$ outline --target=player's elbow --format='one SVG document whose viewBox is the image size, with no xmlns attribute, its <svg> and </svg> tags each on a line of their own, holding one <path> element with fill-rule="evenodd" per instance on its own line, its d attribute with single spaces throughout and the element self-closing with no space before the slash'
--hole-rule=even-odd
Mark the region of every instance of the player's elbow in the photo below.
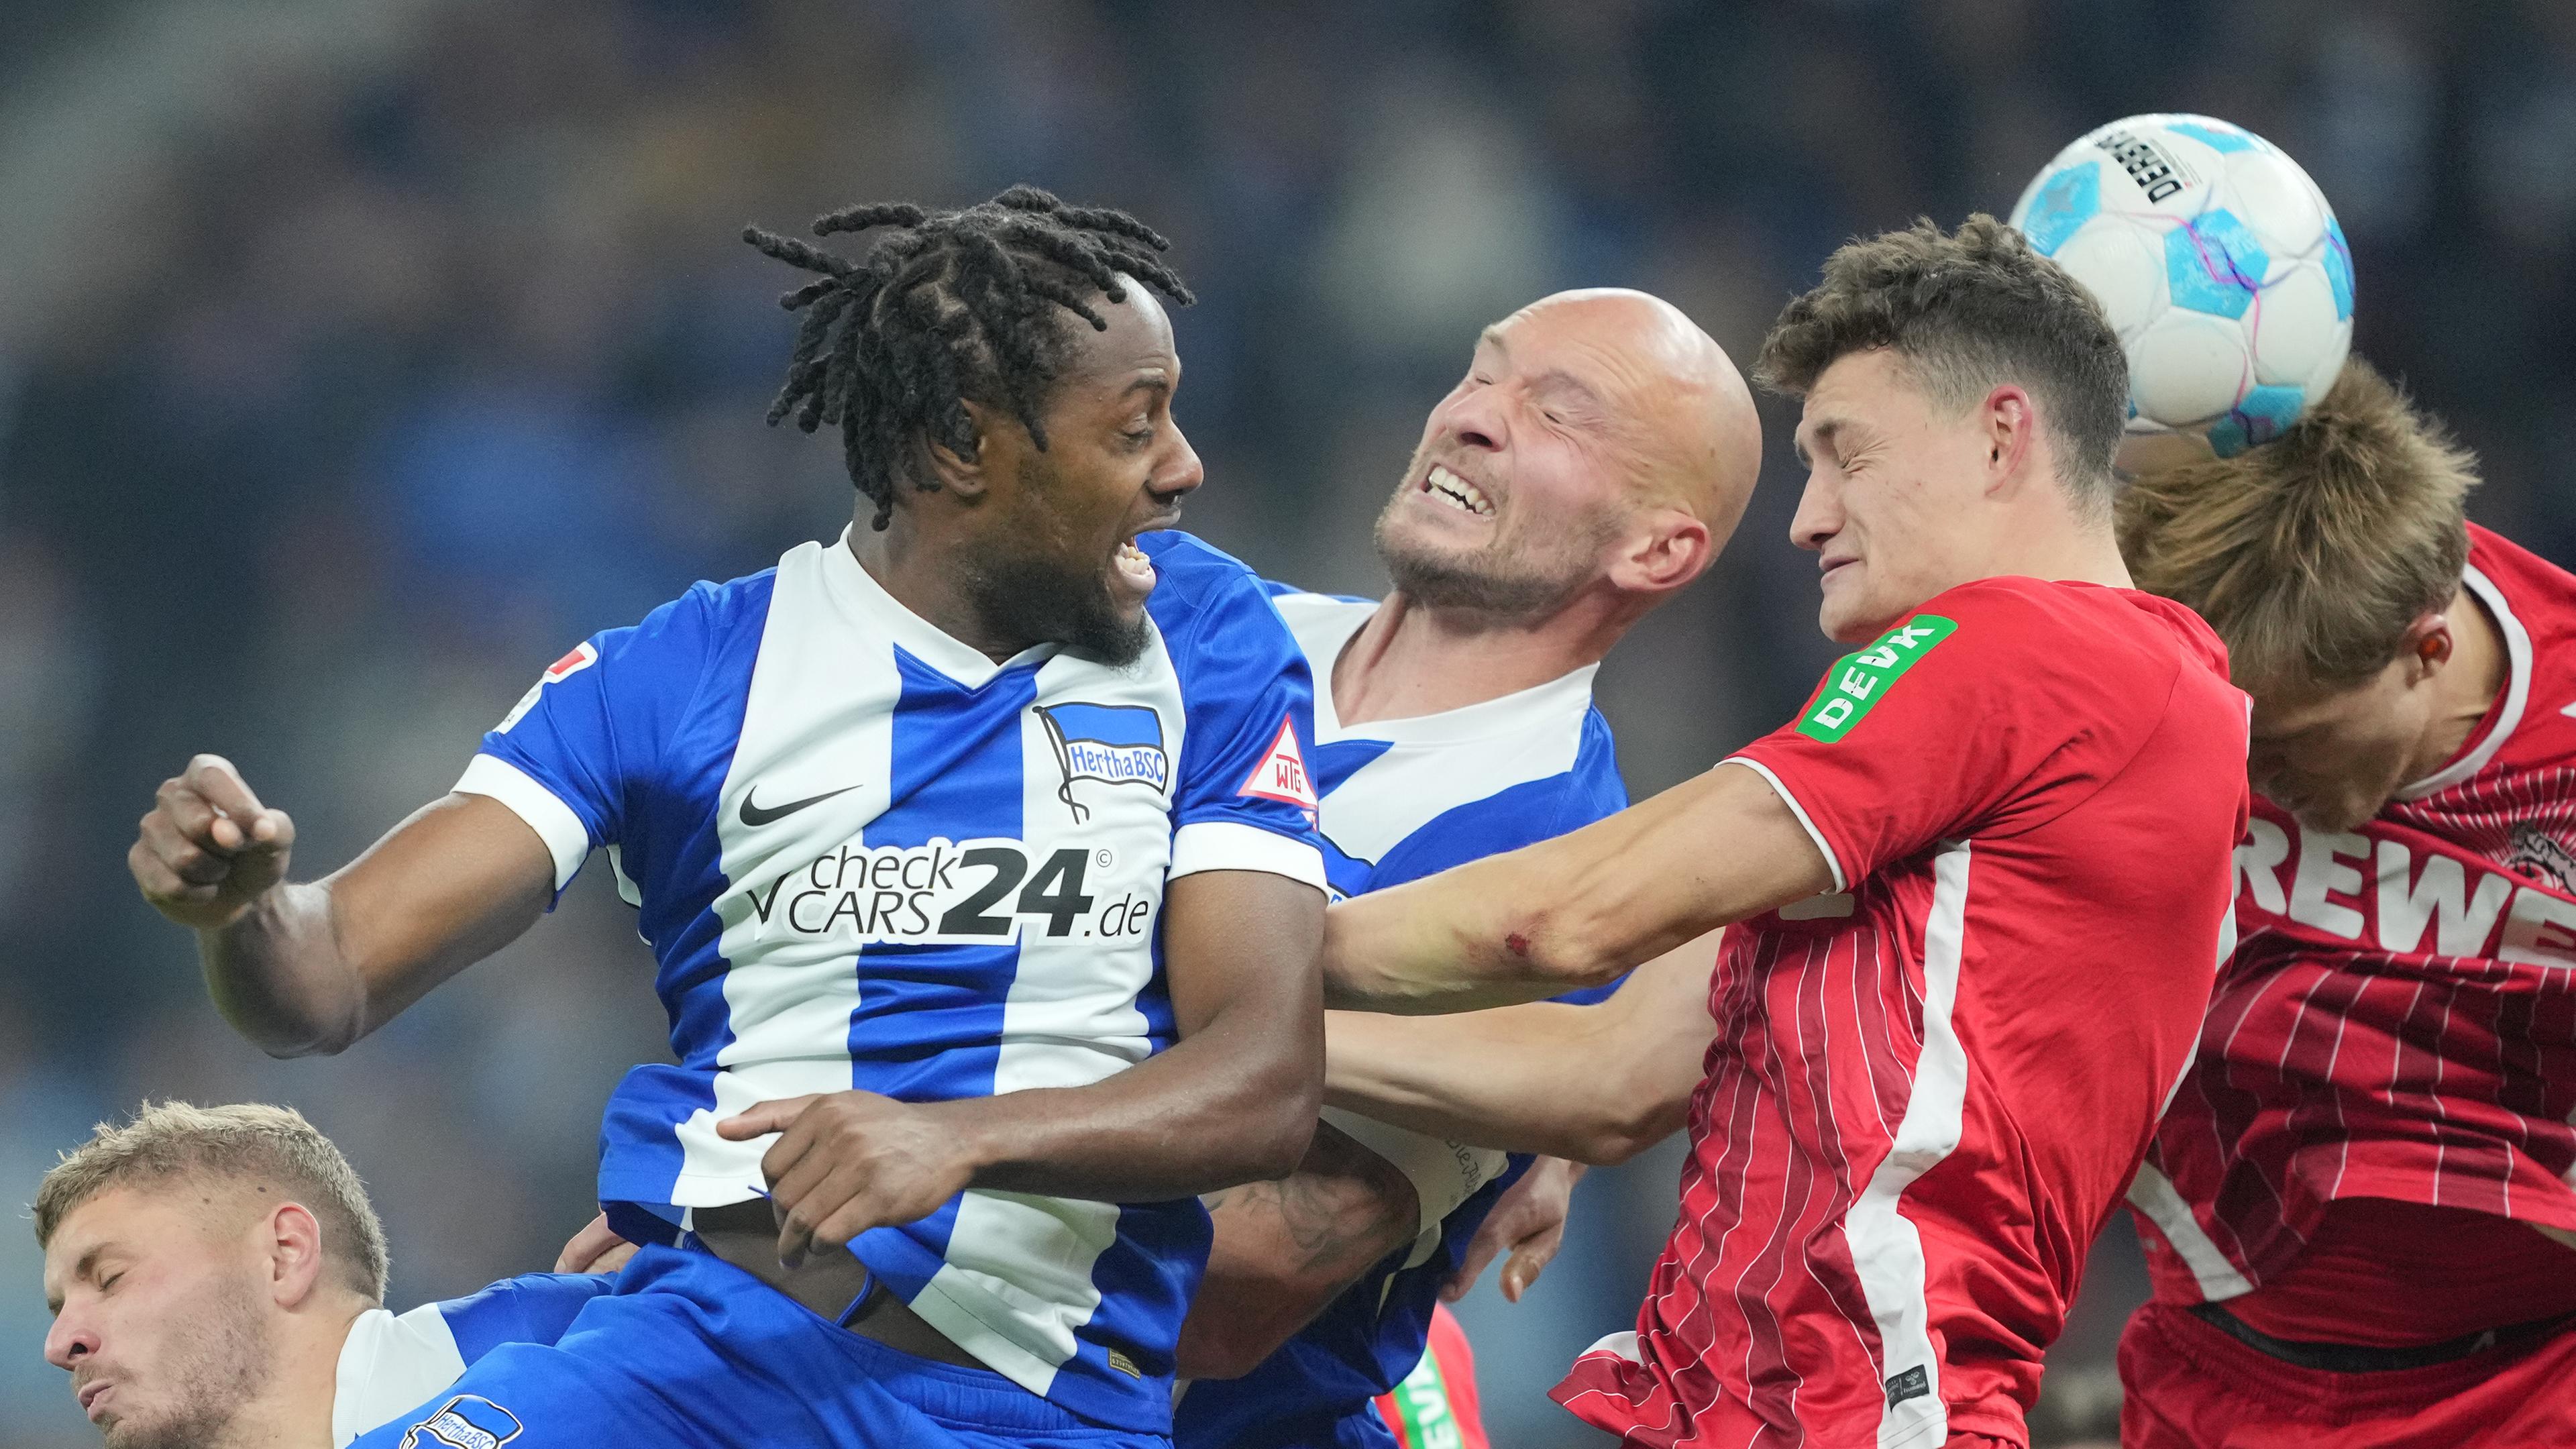
<svg viewBox="0 0 2576 1449">
<path fill-rule="evenodd" d="M 1262 1181 L 1286 1178 L 1296 1171 L 1311 1145 L 1321 1105 L 1320 1081 L 1309 1091 L 1291 1089 L 1253 1107 L 1240 1139 L 1245 1157 L 1242 1164 L 1245 1180 Z"/>
<path fill-rule="evenodd" d="M 1578 906 L 1548 910 L 1530 917 L 1523 929 L 1508 934 L 1503 946 L 1524 963 L 1528 975 L 1557 989 L 1567 991 L 1602 986 L 1615 981 L 1632 964 L 1619 949 L 1614 923 L 1599 918 L 1599 912 Z"/>
<path fill-rule="evenodd" d="M 1690 1101 L 1699 1081 L 1695 1055 L 1686 1061 L 1677 1054 L 1658 1050 L 1625 1050 L 1614 1053 L 1591 1080 L 1582 1131 L 1573 1151 L 1555 1153 L 1596 1167 L 1622 1164 L 1665 1140 L 1685 1125 Z"/>
<path fill-rule="evenodd" d="M 237 1000 L 228 1000 L 219 987 L 216 993 L 217 1008 L 238 1034 L 270 1058 L 280 1060 L 339 1055 L 363 1036 L 361 1024 L 354 1013 L 292 1008 L 275 1001 L 255 1009 Z"/>
<path fill-rule="evenodd" d="M 1602 1103 L 1566 1145 L 1571 1150 L 1555 1153 L 1590 1166 L 1608 1167 L 1623 1164 L 1680 1130 L 1687 1116 L 1687 1098 L 1672 1100 L 1619 1101 Z"/>
<path fill-rule="evenodd" d="M 1247 1076 L 1234 1113 L 1236 1160 L 1230 1164 L 1239 1181 L 1266 1181 L 1288 1177 L 1298 1169 L 1312 1141 L 1322 1103 L 1321 1054 L 1300 1052 L 1295 1058 L 1279 1061 L 1268 1070 Z"/>
</svg>

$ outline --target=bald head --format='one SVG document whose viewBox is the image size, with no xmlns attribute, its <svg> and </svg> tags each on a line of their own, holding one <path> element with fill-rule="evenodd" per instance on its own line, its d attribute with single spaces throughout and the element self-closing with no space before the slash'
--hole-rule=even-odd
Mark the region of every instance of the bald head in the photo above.
<svg viewBox="0 0 2576 1449">
<path fill-rule="evenodd" d="M 1484 330 L 1465 378 L 1431 413 L 1408 474 L 1378 522 L 1378 546 L 1401 592 L 1417 601 L 1526 623 L 1589 598 L 1621 627 L 1702 573 L 1739 521 L 1759 469 L 1759 427 L 1748 386 L 1725 352 L 1680 310 L 1648 293 L 1590 288 L 1546 296 Z"/>
<path fill-rule="evenodd" d="M 1630 434 L 1638 468 L 1633 481 L 1643 500 L 1684 508 L 1723 538 L 1740 518 L 1760 470 L 1760 423 L 1747 380 L 1718 343 L 1674 305 L 1649 293 L 1626 288 L 1587 288 L 1559 292 L 1532 303 L 1488 329 L 1487 338 L 1508 350 L 1516 338 L 1543 340 L 1597 358 L 1600 368 L 1592 378 L 1616 427 Z"/>
</svg>

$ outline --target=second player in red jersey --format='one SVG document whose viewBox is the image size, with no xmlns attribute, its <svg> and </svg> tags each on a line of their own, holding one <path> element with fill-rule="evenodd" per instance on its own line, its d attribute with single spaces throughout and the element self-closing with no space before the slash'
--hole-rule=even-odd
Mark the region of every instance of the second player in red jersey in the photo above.
<svg viewBox="0 0 2576 1449">
<path fill-rule="evenodd" d="M 1639 1328 L 1580 1360 L 1558 1398 L 1586 1418 L 1649 1429 L 1699 1416 L 1698 1439 L 1791 1443 L 1798 1423 L 1870 1424 L 1931 1442 L 1939 1424 L 2015 1441 L 2089 1245 L 2120 1198 L 2168 1089 L 2187 1061 L 2222 945 L 2228 872 L 2204 845 L 2240 823 L 2245 791 L 2229 767 L 2244 745 L 2244 712 L 2216 641 L 2189 611 L 2145 595 L 2093 585 L 1998 577 L 1939 594 L 1877 645 L 1836 665 L 1801 718 L 1734 757 L 1775 783 L 1833 864 L 1838 891 L 1731 929 L 1713 979 L 1715 1041 L 1691 1107 L 1680 1219 L 1652 1280 Z"/>
<path fill-rule="evenodd" d="M 2193 1045 L 2229 924 L 2230 850 L 2245 822 L 2246 710 L 2217 639 L 2190 611 L 2133 590 L 2112 546 L 2109 469 L 2126 388 L 2116 340 L 2080 288 L 1982 217 L 1948 237 L 1926 226 L 1846 247 L 1765 343 L 1767 379 L 1806 398 L 1797 444 L 1810 472 L 1792 535 L 1821 556 L 1825 631 L 1852 644 L 1793 721 L 1703 776 L 1578 833 L 1337 907 L 1328 922 L 1329 991 L 1419 1009 L 1622 968 L 1723 924 L 1723 954 L 1664 956 L 1602 1007 L 1523 1006 L 1382 1034 L 1349 1019 L 1335 1025 L 1327 1094 L 1385 1117 L 1471 1140 L 1582 1152 L 1580 1123 L 1686 1098 L 1691 1141 L 1678 1222 L 1634 1326 L 1581 1357 L 1554 1396 L 1583 1419 L 1644 1445 L 1853 1446 L 2026 1443 L 2023 1418 L 2095 1234 L 2116 1206 Z M 1711 1022 L 1670 1006 L 1695 971 Z"/>
<path fill-rule="evenodd" d="M 2576 1231 L 2576 577 L 2461 517 L 2469 460 L 2358 360 L 2316 412 L 2281 441 L 2235 461 L 2148 477 L 2124 501 L 2123 538 L 2143 583 L 2195 604 L 2226 634 L 2256 709 L 2252 776 L 2264 795 L 2238 854 L 2239 948 L 2214 998 L 2196 1064 L 2170 1108 L 2132 1197 L 2145 1224 L 2157 1294 L 2123 1342 L 2131 1444 L 2527 1445 L 2576 1443 L 2576 1255 L 2549 1235 Z"/>
</svg>

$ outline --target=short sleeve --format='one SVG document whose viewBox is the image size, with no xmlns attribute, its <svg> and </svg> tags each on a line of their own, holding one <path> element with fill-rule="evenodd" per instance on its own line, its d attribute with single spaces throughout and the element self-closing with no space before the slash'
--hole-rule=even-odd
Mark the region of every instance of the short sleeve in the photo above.
<svg viewBox="0 0 2576 1449">
<path fill-rule="evenodd" d="M 702 585 L 634 625 L 593 635 L 552 664 L 491 733 L 454 788 L 460 793 L 489 796 L 509 807 L 536 831 L 553 856 L 557 892 L 567 886 L 592 849 L 621 842 L 632 785 L 655 767 L 704 675 L 712 638 L 707 589 Z"/>
<path fill-rule="evenodd" d="M 1313 740 L 1311 677 L 1305 657 L 1255 577 L 1238 563 L 1192 539 L 1149 535 L 1163 580 L 1152 602 L 1180 681 L 1186 724 L 1173 802 L 1172 877 L 1210 870 L 1253 870 L 1282 875 L 1326 889 L 1323 855 L 1314 829 L 1317 798 L 1307 768 Z"/>
<path fill-rule="evenodd" d="M 2150 701 L 2140 691 L 2138 651 L 2132 648 L 2087 649 L 2084 630 L 2030 590 L 2057 587 L 2024 580 L 1991 580 L 1948 591 L 1869 645 L 1833 663 L 1795 720 L 1728 758 L 1761 774 L 1791 808 L 1832 867 L 1837 892 L 1938 841 L 2026 826 L 2054 814 L 2126 763 L 2114 736 L 2139 740 L 2161 709 L 2163 692 Z"/>
</svg>

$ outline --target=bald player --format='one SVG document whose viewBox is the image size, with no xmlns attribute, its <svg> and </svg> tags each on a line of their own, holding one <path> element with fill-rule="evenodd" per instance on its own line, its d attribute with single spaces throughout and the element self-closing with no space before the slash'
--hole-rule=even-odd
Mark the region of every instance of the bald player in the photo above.
<svg viewBox="0 0 2576 1449">
<path fill-rule="evenodd" d="M 1579 1151 L 1564 1129 L 1651 1100 L 1690 1129 L 1676 1225 L 1634 1325 L 1582 1355 L 1554 1397 L 1586 1421 L 1647 1446 L 2016 1446 L 2091 1240 L 2119 1199 L 2190 1056 L 2229 925 L 2233 851 L 2245 818 L 2246 699 L 2228 684 L 2224 647 L 2190 610 L 2132 589 L 2112 532 L 2112 455 L 2121 435 L 2127 374 L 2117 338 L 2083 289 L 2007 227 L 1982 215 L 1949 234 L 1927 223 L 1845 246 L 1765 341 L 1761 371 L 1805 406 L 1795 443 L 1808 472 L 1792 540 L 1819 555 L 1823 630 L 1851 646 L 1794 719 L 1701 776 L 1592 827 L 1331 909 L 1327 927 L 1327 998 L 1431 1010 L 1595 981 L 1724 925 L 1724 948 L 1678 981 L 1644 971 L 1604 1007 L 1530 1006 L 1436 1023 L 1368 1052 L 1369 1019 L 1331 1040 L 1326 1101 L 1493 1145 Z M 1693 984 L 1716 1026 L 1703 1054 L 1670 1051 Z"/>
<path fill-rule="evenodd" d="M 1548 296 L 1483 331 L 1463 380 L 1428 415 L 1420 443 L 1376 525 L 1375 544 L 1395 587 L 1376 603 L 1273 587 L 1274 599 L 1312 667 L 1317 700 L 1314 781 L 1333 897 L 1341 900 L 1575 829 L 1626 805 L 1608 726 L 1590 699 L 1595 668 L 1625 632 L 1704 572 L 1740 519 L 1759 467 L 1759 426 L 1746 382 L 1718 345 L 1671 304 L 1639 292 L 1601 289 Z M 1498 1250 L 1513 1249 L 1505 1290 L 1515 1296 L 1553 1253 L 1576 1167 L 1477 1149 L 1330 1111 L 1298 1175 L 1213 1195 L 1216 1247 L 1183 1338 L 1183 1372 L 1208 1376 L 1183 1396 L 1175 1433 L 1181 1446 L 1392 1445 L 1397 1439 L 1369 1401 L 1394 1389 L 1406 1444 L 1441 1440 L 1440 1418 L 1473 1443 L 1472 1403 L 1452 1394 L 1423 1348 L 1444 1283 L 1462 1291 Z"/>
</svg>

